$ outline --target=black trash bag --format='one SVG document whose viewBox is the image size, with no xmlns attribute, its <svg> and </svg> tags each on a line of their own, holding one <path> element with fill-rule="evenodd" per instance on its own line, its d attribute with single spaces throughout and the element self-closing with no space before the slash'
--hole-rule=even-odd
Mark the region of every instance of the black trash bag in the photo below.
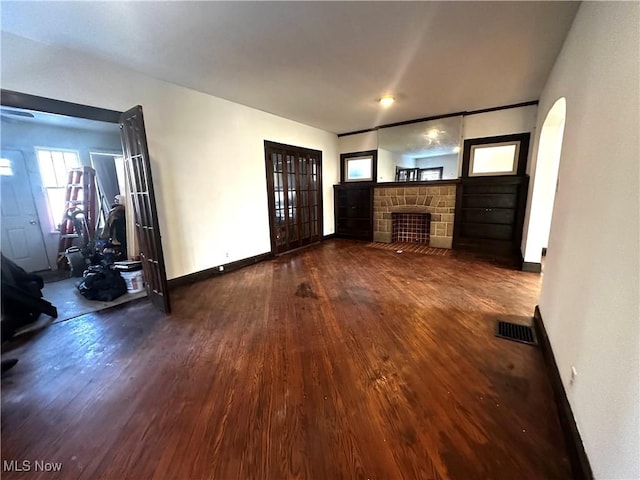
<svg viewBox="0 0 640 480">
<path fill-rule="evenodd" d="M 11 260 L 1 254 L 0 271 L 2 295 L 0 295 L 1 331 L 1 337 L 3 341 L 11 338 L 17 330 L 37 321 L 42 311 L 55 318 L 57 314 L 54 307 L 48 302 L 42 300 L 42 289 L 44 285 L 43 279 L 39 275 L 27 273 L 26 271 Z"/>
<path fill-rule="evenodd" d="M 90 266 L 84 273 L 83 279 L 77 286 L 81 295 L 90 300 L 112 301 L 127 292 L 127 287 L 125 281 L 121 276 L 119 272 L 110 269 L 101 265 Z"/>
</svg>

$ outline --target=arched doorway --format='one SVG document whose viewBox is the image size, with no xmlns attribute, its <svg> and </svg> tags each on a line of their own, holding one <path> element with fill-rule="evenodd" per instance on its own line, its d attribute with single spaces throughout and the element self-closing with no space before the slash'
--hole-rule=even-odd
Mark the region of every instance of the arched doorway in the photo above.
<svg viewBox="0 0 640 480">
<path fill-rule="evenodd" d="M 524 260 L 526 264 L 540 264 L 543 250 L 546 249 L 549 237 L 557 184 L 559 167 L 566 116 L 566 97 L 560 97 L 553 105 L 547 114 L 541 130 L 537 153 L 529 220 L 524 251 Z"/>
</svg>

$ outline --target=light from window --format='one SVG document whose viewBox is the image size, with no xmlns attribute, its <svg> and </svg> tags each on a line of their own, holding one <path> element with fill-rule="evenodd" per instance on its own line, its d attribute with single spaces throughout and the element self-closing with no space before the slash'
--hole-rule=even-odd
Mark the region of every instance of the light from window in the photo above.
<svg viewBox="0 0 640 480">
<path fill-rule="evenodd" d="M 78 153 L 74 151 L 53 150 L 36 148 L 39 168 L 42 180 L 42 184 L 46 193 L 51 225 L 54 230 L 58 230 L 65 214 L 65 196 L 68 179 L 68 174 L 71 169 L 80 167 L 80 163 Z M 82 189 L 79 192 L 78 202 L 82 200 Z"/>
<path fill-rule="evenodd" d="M 424 168 L 420 169 L 420 181 L 429 181 L 438 180 L 442 179 L 443 167 L 434 167 L 430 168 Z"/>
<path fill-rule="evenodd" d="M 519 142 L 511 142 L 507 143 L 488 145 L 480 145 L 472 147 L 470 169 L 469 176 L 486 175 L 509 174 L 515 174 L 518 166 Z"/>
<path fill-rule="evenodd" d="M 12 176 L 13 172 L 11 162 L 9 159 L 4 158 L 0 158 L 0 176 Z"/>
<path fill-rule="evenodd" d="M 361 181 L 372 180 L 372 163 L 373 161 L 371 156 L 367 157 L 351 158 L 346 158 L 346 181 Z"/>
</svg>

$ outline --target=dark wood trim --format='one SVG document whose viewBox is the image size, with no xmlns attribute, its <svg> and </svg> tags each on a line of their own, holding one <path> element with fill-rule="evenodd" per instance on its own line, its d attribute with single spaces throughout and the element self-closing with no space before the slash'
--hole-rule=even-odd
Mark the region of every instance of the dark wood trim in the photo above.
<svg viewBox="0 0 640 480">
<path fill-rule="evenodd" d="M 471 151 L 472 147 L 480 145 L 508 142 L 514 142 L 519 141 L 520 145 L 518 153 L 518 161 L 517 172 L 509 176 L 524 176 L 526 173 L 526 168 L 529 152 L 530 132 L 479 138 L 468 139 L 464 141 L 463 150 L 462 167 L 461 178 L 469 178 L 469 170 Z"/>
<path fill-rule="evenodd" d="M 521 102 L 521 103 L 505 105 L 470 111 L 465 111 L 452 113 L 421 118 L 388 124 L 383 125 L 351 132 L 337 134 L 338 137 L 348 136 L 375 131 L 384 128 L 388 128 L 434 120 L 459 116 L 467 116 L 496 111 L 534 105 L 538 105 L 540 100 L 532 100 L 534 101 Z"/>
<path fill-rule="evenodd" d="M 322 240 L 324 241 L 329 240 L 335 238 L 336 238 L 336 236 L 335 232 L 330 234 L 324 235 Z"/>
<path fill-rule="evenodd" d="M 344 153 L 340 155 L 340 183 L 377 183 L 377 149 L 375 150 L 371 150 L 358 152 L 354 152 Z M 350 158 L 365 157 L 368 156 L 372 156 L 372 181 L 363 181 L 361 182 L 357 181 L 345 182 L 345 161 Z"/>
<path fill-rule="evenodd" d="M 338 137 L 348 136 L 377 131 L 378 130 L 383 127 L 371 127 L 373 128 L 364 129 L 350 132 L 342 133 L 337 134 Z"/>
<path fill-rule="evenodd" d="M 552 387 L 557 408 L 560 422 L 564 434 L 567 451 L 572 467 L 574 480 L 593 480 L 593 475 L 588 458 L 584 449 L 584 445 L 578 430 L 575 420 L 560 374 L 539 308 L 535 306 L 533 321 L 538 341 L 544 357 L 547 370 L 548 377 Z"/>
<path fill-rule="evenodd" d="M 274 255 L 270 252 L 265 252 L 265 253 L 232 262 L 219 266 L 196 272 L 186 275 L 168 280 L 169 289 L 172 290 L 180 286 L 190 284 L 196 283 L 214 276 L 225 274 L 242 268 L 251 265 L 274 258 Z M 220 267 L 224 267 L 222 271 L 220 271 Z"/>
<path fill-rule="evenodd" d="M 369 182 L 348 182 L 341 185 L 356 184 L 362 186 L 371 186 L 375 188 L 400 188 L 398 187 L 434 186 L 455 185 L 460 183 L 460 178 L 456 179 L 437 180 L 427 181 L 396 182 L 383 182 L 379 183 Z"/>
<path fill-rule="evenodd" d="M 10 90 L 0 89 L 0 104 L 3 106 L 57 114 L 111 123 L 119 123 L 122 112 L 91 106 L 27 94 Z"/>
<path fill-rule="evenodd" d="M 541 267 L 541 263 L 533 262 L 529 262 L 523 261 L 522 264 L 522 271 L 526 272 L 537 273 L 541 273 L 542 269 Z"/>
<path fill-rule="evenodd" d="M 518 108 L 527 106 L 538 105 L 540 100 L 533 100 L 531 101 L 521 102 L 519 103 L 493 107 L 482 109 L 475 110 L 463 113 L 466 116 L 468 116 L 497 111 L 508 109 Z"/>
</svg>

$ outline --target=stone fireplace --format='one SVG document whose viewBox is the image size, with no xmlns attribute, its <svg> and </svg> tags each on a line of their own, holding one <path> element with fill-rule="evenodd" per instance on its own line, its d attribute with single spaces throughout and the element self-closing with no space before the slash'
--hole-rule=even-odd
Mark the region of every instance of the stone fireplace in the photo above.
<svg viewBox="0 0 640 480">
<path fill-rule="evenodd" d="M 431 213 L 418 213 L 392 212 L 392 242 L 402 242 L 417 243 L 429 245 L 429 240 Z"/>
<path fill-rule="evenodd" d="M 430 214 L 429 238 L 428 243 L 430 247 L 447 248 L 452 248 L 454 218 L 456 198 L 456 180 L 433 186 L 405 186 L 398 189 L 397 185 L 386 187 L 379 184 L 374 188 L 374 241 L 389 243 L 393 241 L 393 213 L 405 213 Z"/>
</svg>

